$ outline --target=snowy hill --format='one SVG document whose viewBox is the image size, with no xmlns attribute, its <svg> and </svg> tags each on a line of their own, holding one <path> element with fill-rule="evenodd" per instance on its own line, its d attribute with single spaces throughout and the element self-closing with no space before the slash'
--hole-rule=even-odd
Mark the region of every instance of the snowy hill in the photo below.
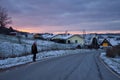
<svg viewBox="0 0 120 80">
<path fill-rule="evenodd" d="M 15 37 L 17 36 L 12 36 L 4 35 L 0 34 L 0 56 L 1 58 L 8 57 L 13 57 L 27 55 L 31 54 L 31 46 L 34 42 L 35 40 L 37 43 L 38 51 L 40 52 L 42 51 L 55 50 L 68 49 L 76 47 L 74 46 L 76 45 L 68 44 L 62 44 L 56 43 L 49 41 L 40 40 L 34 39 L 21 38 Z"/>
</svg>

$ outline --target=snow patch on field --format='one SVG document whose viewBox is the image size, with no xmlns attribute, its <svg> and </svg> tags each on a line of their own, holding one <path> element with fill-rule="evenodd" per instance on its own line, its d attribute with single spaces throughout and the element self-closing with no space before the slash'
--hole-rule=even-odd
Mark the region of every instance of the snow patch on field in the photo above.
<svg viewBox="0 0 120 80">
<path fill-rule="evenodd" d="M 104 62 L 111 68 L 119 74 L 120 74 L 120 58 L 110 58 L 106 57 L 106 53 L 101 53 L 100 57 L 101 57 Z"/>
<path fill-rule="evenodd" d="M 89 50 L 80 49 L 82 50 L 77 49 L 79 50 L 65 50 L 51 51 L 47 52 L 49 51 L 47 51 L 40 53 L 37 54 L 37 60 L 36 58 L 37 62 L 39 60 L 50 58 L 62 56 L 72 54 L 77 54 L 87 52 L 89 52 Z M 8 68 L 14 66 L 20 65 L 21 64 L 25 64 L 31 62 L 32 62 L 32 55 L 27 55 L 29 56 L 25 56 L 13 58 L 8 58 L 4 60 L 0 60 L 0 69 Z"/>
</svg>

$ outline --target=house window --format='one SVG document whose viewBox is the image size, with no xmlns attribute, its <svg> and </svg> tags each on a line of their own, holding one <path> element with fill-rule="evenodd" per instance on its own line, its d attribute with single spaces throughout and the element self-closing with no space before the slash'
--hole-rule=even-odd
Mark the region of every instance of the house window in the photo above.
<svg viewBox="0 0 120 80">
<path fill-rule="evenodd" d="M 103 43 L 103 46 L 106 47 L 108 46 L 108 43 Z"/>
<path fill-rule="evenodd" d="M 77 39 L 76 41 L 75 39 L 75 43 L 78 43 Z"/>
<path fill-rule="evenodd" d="M 68 43 L 70 43 L 70 40 L 68 40 Z"/>
</svg>

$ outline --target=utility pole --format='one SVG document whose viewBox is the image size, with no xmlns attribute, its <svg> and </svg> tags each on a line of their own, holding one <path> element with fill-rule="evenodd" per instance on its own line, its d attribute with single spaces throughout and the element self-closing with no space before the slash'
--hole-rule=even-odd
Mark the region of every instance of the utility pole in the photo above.
<svg viewBox="0 0 120 80">
<path fill-rule="evenodd" d="M 86 31 L 84 30 L 83 30 L 83 37 L 84 39 L 86 35 Z"/>
</svg>

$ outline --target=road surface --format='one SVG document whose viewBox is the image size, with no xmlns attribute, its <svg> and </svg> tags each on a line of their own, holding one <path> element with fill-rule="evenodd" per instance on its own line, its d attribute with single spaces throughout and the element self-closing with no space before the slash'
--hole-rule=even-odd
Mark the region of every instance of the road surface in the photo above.
<svg viewBox="0 0 120 80">
<path fill-rule="evenodd" d="M 120 80 L 120 78 L 117 77 L 106 68 L 100 61 L 98 57 L 98 51 L 92 51 L 84 53 L 69 55 L 57 58 L 50 59 L 42 61 L 35 62 L 28 65 L 20 66 L 22 67 L 17 67 L 11 70 L 8 70 L 4 72 L 0 72 L 0 80 Z"/>
</svg>

